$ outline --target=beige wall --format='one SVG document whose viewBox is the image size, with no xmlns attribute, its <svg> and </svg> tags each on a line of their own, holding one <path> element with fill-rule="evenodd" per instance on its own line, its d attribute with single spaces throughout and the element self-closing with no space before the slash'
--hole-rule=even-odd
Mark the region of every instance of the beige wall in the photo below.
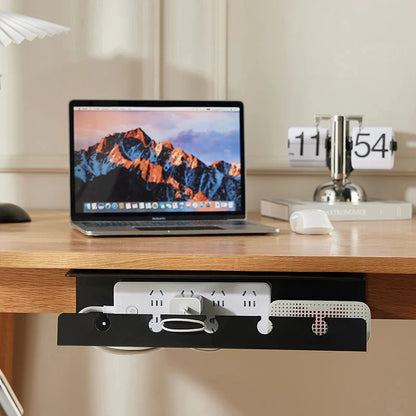
<svg viewBox="0 0 416 416">
<path fill-rule="evenodd" d="M 68 25 L 70 34 L 0 48 L 2 88 L 0 95 L 0 199 L 31 208 L 68 208 L 68 143 L 67 102 L 73 98 L 147 98 L 242 99 L 246 106 L 246 123 L 249 211 L 257 211 L 262 197 L 289 197 L 310 199 L 315 187 L 329 178 L 326 170 L 290 170 L 286 158 L 286 135 L 288 126 L 313 125 L 314 113 L 362 113 L 366 126 L 393 126 L 399 145 L 396 167 L 390 172 L 353 172 L 354 181 L 364 186 L 370 198 L 404 199 L 416 203 L 416 107 L 415 95 L 416 49 L 414 20 L 416 5 L 412 0 L 311 1 L 249 0 L 68 0 L 0 0 L 0 9 L 11 10 Z M 162 350 L 132 357 L 114 356 L 95 349 L 56 347 L 56 315 L 20 316 L 17 322 L 16 387 L 29 416 L 68 415 L 187 415 L 198 414 L 241 415 L 263 414 L 362 415 L 414 415 L 416 406 L 412 389 L 415 370 L 413 355 L 416 339 L 414 322 L 375 321 L 368 354 L 271 351 L 223 351 L 208 354 L 190 350 Z"/>
<path fill-rule="evenodd" d="M 163 349 L 132 356 L 113 355 L 93 347 L 57 347 L 55 327 L 57 315 L 45 315 L 18 319 L 19 336 L 17 370 L 21 375 L 17 384 L 29 416 L 45 415 L 76 416 L 187 416 L 202 415 L 231 416 L 276 415 L 349 416 L 353 415 L 410 416 L 415 414 L 414 375 L 416 368 L 414 353 L 416 346 L 415 323 L 407 321 L 372 321 L 372 334 L 367 353 L 334 352 L 224 350 L 216 352 L 203 352 L 190 349 Z"/>
</svg>

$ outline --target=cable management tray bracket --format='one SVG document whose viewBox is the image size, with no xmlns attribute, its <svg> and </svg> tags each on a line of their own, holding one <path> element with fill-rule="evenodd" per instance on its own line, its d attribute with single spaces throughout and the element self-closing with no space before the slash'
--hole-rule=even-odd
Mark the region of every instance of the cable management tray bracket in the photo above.
<svg viewBox="0 0 416 416">
<path fill-rule="evenodd" d="M 70 270 L 67 277 L 76 278 L 77 313 L 62 313 L 58 319 L 58 345 L 84 345 L 127 347 L 168 347 L 330 350 L 365 351 L 370 334 L 371 317 L 369 308 L 365 303 L 365 276 L 357 274 L 327 274 L 214 272 L 122 271 Z"/>
</svg>

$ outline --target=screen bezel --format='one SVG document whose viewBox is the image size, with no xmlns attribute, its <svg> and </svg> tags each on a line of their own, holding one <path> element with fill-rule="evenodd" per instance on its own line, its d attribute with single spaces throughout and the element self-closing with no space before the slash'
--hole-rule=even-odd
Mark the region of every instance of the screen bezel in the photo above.
<svg viewBox="0 0 416 416">
<path fill-rule="evenodd" d="M 70 100 L 69 107 L 70 163 L 70 185 L 71 207 L 71 221 L 104 221 L 108 220 L 133 221 L 147 221 L 151 220 L 158 221 L 168 220 L 205 219 L 246 219 L 246 199 L 244 133 L 244 107 L 242 101 L 219 101 L 211 100 L 207 101 L 183 100 L 83 100 L 85 99 Z M 76 212 L 74 164 L 74 108 L 79 106 L 92 107 L 182 107 L 238 107 L 240 116 L 240 151 L 241 173 L 241 209 L 234 211 L 190 212 L 165 212 L 143 213 L 139 212 L 129 213 L 82 213 Z"/>
</svg>

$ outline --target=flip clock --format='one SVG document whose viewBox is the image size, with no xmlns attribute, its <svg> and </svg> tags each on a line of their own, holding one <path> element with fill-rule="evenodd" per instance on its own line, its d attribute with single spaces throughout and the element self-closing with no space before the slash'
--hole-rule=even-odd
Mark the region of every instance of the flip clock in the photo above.
<svg viewBox="0 0 416 416">
<path fill-rule="evenodd" d="M 297 167 L 326 167 L 330 169 L 332 181 L 318 185 L 314 193 L 313 201 L 330 203 L 341 202 L 359 203 L 367 200 L 366 193 L 362 187 L 350 181 L 349 176 L 354 169 L 392 169 L 394 165 L 394 159 L 397 146 L 392 127 L 362 127 L 363 116 L 323 115 L 315 115 L 315 127 L 290 127 L 288 133 L 288 157 L 290 166 Z M 330 122 L 330 129 L 319 126 L 323 120 Z M 352 122 L 356 122 L 358 126 L 351 128 Z"/>
</svg>

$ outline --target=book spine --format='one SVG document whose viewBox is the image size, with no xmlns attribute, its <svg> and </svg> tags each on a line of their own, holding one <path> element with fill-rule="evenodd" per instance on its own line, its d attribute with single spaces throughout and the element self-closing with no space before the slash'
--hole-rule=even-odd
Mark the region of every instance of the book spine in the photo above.
<svg viewBox="0 0 416 416">
<path fill-rule="evenodd" d="M 328 215 L 331 221 L 346 221 L 391 220 L 403 220 L 412 218 L 412 204 L 404 201 L 394 201 L 364 202 L 357 204 L 342 202 L 333 204 L 311 201 L 298 203 L 286 200 L 262 200 L 260 204 L 260 211 L 261 215 L 277 219 L 285 220 L 289 220 L 290 215 L 295 211 L 305 209 L 320 209 L 325 211 Z"/>
<path fill-rule="evenodd" d="M 277 219 L 286 220 L 286 222 L 289 218 L 290 213 L 289 212 L 289 205 L 284 203 L 279 203 L 275 201 L 261 200 L 260 207 L 260 211 L 261 215 Z"/>
<path fill-rule="evenodd" d="M 356 205 L 346 206 L 338 206 L 330 205 L 322 207 L 327 213 L 331 221 L 338 221 L 381 220 L 391 220 L 410 219 L 412 216 L 412 208 L 410 204 L 387 204 L 381 205 L 366 204 L 365 202 L 355 206 Z"/>
</svg>

